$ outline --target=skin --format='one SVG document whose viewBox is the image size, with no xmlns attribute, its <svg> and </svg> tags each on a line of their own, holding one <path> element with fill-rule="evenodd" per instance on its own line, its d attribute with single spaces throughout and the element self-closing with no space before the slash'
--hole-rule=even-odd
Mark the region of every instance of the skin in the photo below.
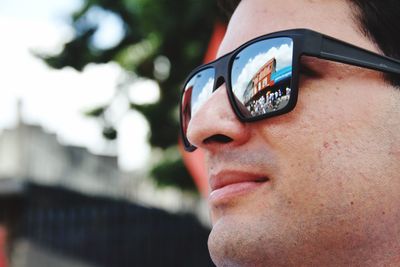
<svg viewBox="0 0 400 267">
<path fill-rule="evenodd" d="M 398 266 L 400 262 L 400 192 L 400 92 L 384 82 L 381 73 L 304 56 L 302 63 L 315 71 L 314 75 L 301 75 L 298 104 L 296 108 L 288 114 L 254 123 L 241 123 L 235 116 L 228 101 L 225 85 L 219 88 L 190 122 L 188 132 L 188 139 L 205 152 L 210 177 L 222 178 L 226 175 L 240 175 L 239 171 L 268 177 L 269 181 L 244 194 L 217 201 L 210 201 L 210 210 L 213 226 L 208 243 L 211 256 L 217 266 Z M 243 0 L 232 17 L 225 37 L 219 51 L 219 57 L 250 39 L 268 33 L 291 28 L 309 28 L 335 37 L 373 51 L 379 52 L 375 45 L 360 32 L 354 17 L 354 13 L 348 3 L 340 0 L 318 1 L 294 0 Z"/>
</svg>

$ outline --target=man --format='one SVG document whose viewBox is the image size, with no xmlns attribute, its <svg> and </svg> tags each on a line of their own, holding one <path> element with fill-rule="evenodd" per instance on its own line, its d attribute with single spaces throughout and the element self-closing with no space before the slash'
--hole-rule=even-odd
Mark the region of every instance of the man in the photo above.
<svg viewBox="0 0 400 267">
<path fill-rule="evenodd" d="M 183 134 L 187 150 L 198 148 L 205 150 L 211 190 L 209 202 L 213 227 L 208 243 L 211 256 L 217 266 L 400 266 L 400 90 L 396 86 L 400 80 L 395 80 L 400 71 L 400 63 L 378 56 L 380 63 L 372 64 L 378 58 L 361 49 L 398 58 L 400 54 L 399 27 L 400 5 L 397 1 L 305 0 L 242 0 L 234 11 L 218 54 L 222 56 L 256 37 L 272 33 L 245 46 L 191 77 L 185 87 L 182 103 L 190 96 L 197 110 L 188 119 L 186 113 L 181 114 L 188 123 Z M 270 110 L 261 117 L 255 117 L 245 110 L 250 102 L 267 93 L 264 89 L 257 91 L 251 79 L 260 74 L 261 63 L 248 76 L 243 76 L 252 62 L 271 52 L 277 60 L 277 73 L 286 69 L 292 77 L 279 80 L 274 73 L 274 84 L 267 90 L 284 90 L 284 99 L 290 99 L 281 110 Z M 212 87 L 200 92 L 191 91 L 207 76 Z M 291 57 L 286 62 L 278 50 L 289 49 Z M 265 40 L 264 51 L 258 52 L 256 45 Z M 360 48 L 355 48 L 325 36 L 331 36 Z M 236 85 L 241 77 L 247 77 L 243 86 Z M 235 7 L 238 1 L 224 1 Z M 285 31 L 304 27 L 313 31 L 301 30 Z M 244 100 L 250 93 L 251 99 Z"/>
</svg>

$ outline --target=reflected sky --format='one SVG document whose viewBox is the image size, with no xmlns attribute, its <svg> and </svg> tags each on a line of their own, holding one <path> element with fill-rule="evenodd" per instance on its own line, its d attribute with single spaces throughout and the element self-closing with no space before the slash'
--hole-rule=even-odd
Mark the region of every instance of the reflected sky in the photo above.
<svg viewBox="0 0 400 267">
<path fill-rule="evenodd" d="M 204 102 L 211 96 L 214 82 L 214 76 L 215 72 L 213 68 L 209 68 L 207 69 L 202 71 L 191 79 L 186 87 L 186 89 L 187 89 L 193 85 L 194 85 L 194 87 L 192 93 L 192 97 L 191 101 L 192 105 L 192 116 L 195 116 L 194 115 Z"/>
<path fill-rule="evenodd" d="M 277 62 L 276 69 L 278 71 L 283 68 L 290 66 L 293 58 L 293 42 L 291 38 L 277 38 L 260 41 L 249 46 L 238 54 L 232 66 L 232 74 L 231 78 L 234 92 L 239 96 L 241 96 L 249 83 L 262 66 L 271 59 L 275 58 Z"/>
</svg>

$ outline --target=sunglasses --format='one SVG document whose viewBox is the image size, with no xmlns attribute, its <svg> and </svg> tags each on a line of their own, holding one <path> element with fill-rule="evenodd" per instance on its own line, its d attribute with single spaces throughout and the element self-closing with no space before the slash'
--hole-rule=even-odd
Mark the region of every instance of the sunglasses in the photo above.
<svg viewBox="0 0 400 267">
<path fill-rule="evenodd" d="M 193 151 L 197 148 L 188 141 L 186 134 L 190 120 L 200 111 L 202 106 L 211 96 L 213 92 L 225 82 L 229 101 L 236 116 L 243 122 L 251 122 L 284 114 L 292 111 L 297 102 L 300 67 L 300 56 L 305 55 L 380 71 L 387 73 L 400 74 L 400 61 L 374 53 L 326 35 L 307 29 L 294 29 L 264 35 L 249 41 L 227 54 L 210 63 L 201 66 L 192 71 L 185 83 L 181 94 L 180 107 L 180 113 L 181 133 L 185 150 Z"/>
</svg>

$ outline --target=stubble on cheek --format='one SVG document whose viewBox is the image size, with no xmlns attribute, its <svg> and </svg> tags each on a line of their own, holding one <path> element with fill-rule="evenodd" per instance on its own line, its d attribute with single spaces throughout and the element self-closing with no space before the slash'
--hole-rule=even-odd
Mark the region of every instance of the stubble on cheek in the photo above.
<svg viewBox="0 0 400 267">
<path fill-rule="evenodd" d="M 232 220 L 225 218 L 215 224 L 209 238 L 208 243 L 210 254 L 214 262 L 219 266 L 269 266 L 264 264 L 272 263 L 271 250 L 278 251 L 278 247 L 282 247 L 281 243 L 274 238 L 280 234 L 274 233 L 274 229 L 267 226 L 271 223 L 265 221 L 260 216 L 250 221 L 245 219 L 241 220 L 237 218 L 232 218 Z"/>
<path fill-rule="evenodd" d="M 381 222 L 391 216 L 395 218 L 397 213 L 389 210 L 393 205 L 388 204 L 386 195 L 395 194 L 384 183 L 385 177 L 378 177 L 386 169 L 395 169 L 385 163 L 388 156 L 396 156 L 398 149 L 389 148 L 393 142 L 387 142 L 387 133 L 379 131 L 380 119 L 370 110 L 365 114 L 360 110 L 350 109 L 350 113 L 341 113 L 339 104 L 337 116 L 332 113 L 335 109 L 331 106 L 322 121 L 320 114 L 313 114 L 300 118 L 303 123 L 296 128 L 292 126 L 296 118 L 270 120 L 263 131 L 264 141 L 279 157 L 277 164 L 281 170 L 274 185 L 274 204 L 265 210 L 258 210 L 258 214 L 251 219 L 240 216 L 231 220 L 220 220 L 215 224 L 209 240 L 209 246 L 212 257 L 221 262 L 221 266 L 243 266 L 250 258 L 254 262 L 273 261 L 272 257 L 279 254 L 282 259 L 288 250 L 299 256 L 319 253 L 343 255 L 350 251 L 359 253 L 382 237 L 389 238 L 388 231 L 383 231 L 382 226 L 395 224 Z M 261 164 L 261 158 L 252 158 Z M 250 161 L 248 156 L 240 160 Z M 352 104 L 340 102 L 343 106 Z M 372 105 L 369 101 L 366 106 Z"/>
</svg>

